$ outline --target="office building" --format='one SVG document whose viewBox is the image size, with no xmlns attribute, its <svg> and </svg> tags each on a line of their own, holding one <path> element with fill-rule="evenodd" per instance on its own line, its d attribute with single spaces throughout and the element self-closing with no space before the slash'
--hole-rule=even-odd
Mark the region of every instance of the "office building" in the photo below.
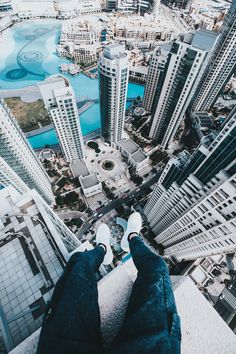
<svg viewBox="0 0 236 354">
<path fill-rule="evenodd" d="M 11 0 L 0 0 L 0 13 L 3 13 L 12 12 L 13 9 L 12 2 Z"/>
<path fill-rule="evenodd" d="M 200 30 L 195 33 L 188 33 L 184 36 L 183 41 L 174 41 L 169 50 L 168 45 L 158 47 L 152 58 L 148 74 L 147 85 L 145 89 L 144 102 L 144 107 L 152 113 L 153 118 L 149 135 L 155 142 L 165 149 L 173 139 L 184 117 L 185 112 L 190 102 L 195 86 L 197 78 L 208 55 L 215 41 L 217 35 L 210 31 Z"/>
<path fill-rule="evenodd" d="M 234 109 L 234 114 L 230 115 L 231 119 L 227 121 L 218 135 L 214 138 L 204 139 L 202 143 L 192 156 L 187 156 L 182 161 L 181 172 L 173 173 L 173 163 L 169 163 L 163 173 L 145 207 L 144 212 L 150 227 L 156 236 L 155 240 L 164 247 L 166 256 L 173 257 L 178 261 L 198 258 L 219 253 L 226 253 L 235 251 L 236 247 L 236 145 L 236 113 Z"/>
<path fill-rule="evenodd" d="M 99 74 L 99 86 L 100 102 L 101 124 L 101 134 L 104 140 L 112 145 L 117 143 L 122 137 L 124 125 L 128 84 L 129 72 L 129 62 L 123 46 L 115 43 L 105 47 L 104 51 L 100 54 L 98 66 Z"/>
<path fill-rule="evenodd" d="M 107 3 L 107 10 L 109 11 L 116 10 L 123 13 L 129 13 L 134 12 L 143 15 L 146 13 L 150 13 L 154 12 L 154 13 L 159 10 L 160 2 L 160 0 L 131 0 L 115 0 L 117 1 L 112 0 L 108 0 Z"/>
<path fill-rule="evenodd" d="M 190 260 L 211 255 L 233 252 L 236 250 L 236 189 L 235 185 L 236 181 L 236 175 L 231 176 L 227 172 L 223 171 L 212 178 L 208 184 L 197 188 L 199 180 L 191 180 L 192 176 L 188 177 L 187 181 L 175 192 L 176 196 L 179 192 L 182 197 L 182 201 L 175 198 L 171 200 L 170 203 L 175 199 L 175 206 L 173 206 L 173 213 L 180 212 L 180 216 L 174 223 L 169 226 L 166 223 L 165 230 L 159 233 L 156 240 L 162 244 L 165 249 L 165 255 L 174 257 L 177 261 Z M 186 208 L 184 198 L 188 200 L 188 207 Z M 192 188 L 191 192 L 188 189 Z"/>
<path fill-rule="evenodd" d="M 191 104 L 192 111 L 208 111 L 215 102 L 223 89 L 234 72 L 236 60 L 236 2 L 232 0 L 232 4 L 226 16 L 218 39 L 203 73 L 200 79 Z"/>
<path fill-rule="evenodd" d="M 75 4 L 76 11 L 80 13 L 78 14 L 85 14 L 96 13 L 101 12 L 101 4 L 99 0 L 78 0 Z"/>
<path fill-rule="evenodd" d="M 80 243 L 74 235 L 64 224 L 61 220 L 34 189 L 22 195 L 12 187 L 8 187 L 0 191 L 0 282 L 1 286 L 0 291 L 0 308 L 1 312 L 0 321 L 0 351 L 5 353 L 9 351 L 38 329 L 41 325 L 47 302 L 50 300 L 54 286 L 62 273 L 71 251 L 80 246 Z"/>
<path fill-rule="evenodd" d="M 83 159 L 85 156 L 85 152 L 77 105 L 75 95 L 69 81 L 64 77 L 58 74 L 57 76 L 53 76 L 38 84 L 42 96 L 44 101 L 45 107 L 48 111 L 54 125 L 63 154 L 66 161 L 70 162 L 74 160 Z"/>
<path fill-rule="evenodd" d="M 182 10 L 188 8 L 191 2 L 190 0 L 163 0 L 163 3 L 168 6 L 172 8 L 172 7 L 177 8 Z"/>
<path fill-rule="evenodd" d="M 47 202 L 51 203 L 54 199 L 53 193 L 52 193 L 50 180 L 44 169 L 24 135 L 18 124 L 8 108 L 2 100 L 0 103 L 0 155 L 5 162 L 4 167 L 1 163 L 1 177 L 0 184 L 6 186 L 10 184 L 14 185 L 16 188 L 16 174 L 18 177 L 18 188 L 20 184 L 22 189 L 23 184 L 27 185 L 30 189 L 35 189 Z M 19 184 L 19 177 L 24 182 Z M 11 168 L 14 172 L 12 174 Z"/>
</svg>

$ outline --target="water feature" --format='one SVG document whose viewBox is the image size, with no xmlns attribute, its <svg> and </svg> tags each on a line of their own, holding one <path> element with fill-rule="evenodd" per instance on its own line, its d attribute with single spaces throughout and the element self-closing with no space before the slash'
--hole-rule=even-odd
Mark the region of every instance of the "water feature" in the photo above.
<svg viewBox="0 0 236 354">
<path fill-rule="evenodd" d="M 3 33 L 3 37 L 0 40 L 0 89 L 5 90 L 15 89 L 37 84 L 37 82 L 43 80 L 50 75 L 59 73 L 59 64 L 70 62 L 64 58 L 59 58 L 56 54 L 56 47 L 60 34 L 61 22 L 54 20 L 39 20 L 37 21 L 29 21 L 17 24 L 13 27 Z M 98 80 L 90 78 L 82 74 L 75 76 L 64 74 L 69 79 L 74 90 L 78 101 L 86 99 L 98 99 L 99 94 L 98 89 Z M 100 118 L 99 103 L 95 103 L 92 107 L 80 115 L 80 119 L 83 135 L 87 135 L 100 127 Z M 45 146 L 46 144 L 51 145 L 58 143 L 54 129 L 29 138 L 29 141 L 33 148 L 39 148 Z M 128 89 L 128 98 L 134 98 L 138 96 L 143 97 L 144 87 L 141 85 L 130 83 Z"/>
</svg>

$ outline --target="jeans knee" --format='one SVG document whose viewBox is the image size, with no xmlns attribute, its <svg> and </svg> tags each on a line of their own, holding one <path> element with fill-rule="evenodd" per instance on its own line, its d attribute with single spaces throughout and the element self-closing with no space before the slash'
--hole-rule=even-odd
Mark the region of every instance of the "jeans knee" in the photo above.
<svg viewBox="0 0 236 354">
<path fill-rule="evenodd" d="M 86 253 L 87 252 L 77 252 L 75 253 L 71 256 L 69 260 L 68 265 L 69 267 L 73 266 L 72 267 L 78 262 L 81 264 L 89 263 L 88 262 L 88 257 Z"/>
<path fill-rule="evenodd" d="M 162 257 L 157 255 L 153 254 L 153 256 L 148 259 L 146 263 L 147 263 L 150 269 L 150 271 L 157 272 L 166 272 L 168 271 L 166 263 Z"/>
<path fill-rule="evenodd" d="M 73 254 L 69 259 L 68 263 L 75 263 L 73 262 L 77 261 L 78 257 L 79 259 L 80 257 L 82 253 L 83 252 L 77 252 Z"/>
</svg>

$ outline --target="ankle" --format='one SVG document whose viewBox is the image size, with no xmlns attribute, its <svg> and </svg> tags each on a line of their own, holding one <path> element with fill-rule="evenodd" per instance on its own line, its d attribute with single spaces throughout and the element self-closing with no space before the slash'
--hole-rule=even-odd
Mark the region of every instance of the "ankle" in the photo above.
<svg viewBox="0 0 236 354">
<path fill-rule="evenodd" d="M 106 254 L 107 251 L 107 248 L 105 244 L 101 243 L 98 243 L 97 246 L 102 248 Z"/>
<path fill-rule="evenodd" d="M 138 236 L 138 233 L 136 232 L 131 232 L 128 236 L 128 241 L 129 241 L 134 237 Z"/>
</svg>

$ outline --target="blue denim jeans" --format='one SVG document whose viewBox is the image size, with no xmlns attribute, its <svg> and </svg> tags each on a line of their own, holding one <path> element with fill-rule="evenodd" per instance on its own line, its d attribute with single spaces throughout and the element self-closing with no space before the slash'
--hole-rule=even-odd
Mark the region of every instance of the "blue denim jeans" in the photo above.
<svg viewBox="0 0 236 354">
<path fill-rule="evenodd" d="M 133 287 L 123 324 L 118 334 L 108 349 L 103 349 L 100 328 L 100 316 L 98 302 L 97 284 L 95 274 L 102 262 L 104 255 L 104 249 L 97 246 L 94 250 L 75 254 L 71 257 L 63 274 L 56 285 L 51 301 L 46 313 L 44 322 L 42 326 L 38 347 L 38 354 L 98 354 L 102 353 L 113 354 L 180 354 L 180 342 L 181 334 L 179 317 L 177 313 L 174 297 L 166 264 L 161 257 L 153 253 L 143 242 L 139 237 L 133 237 L 130 241 L 130 251 L 135 265 L 138 271 L 138 275 Z"/>
</svg>

